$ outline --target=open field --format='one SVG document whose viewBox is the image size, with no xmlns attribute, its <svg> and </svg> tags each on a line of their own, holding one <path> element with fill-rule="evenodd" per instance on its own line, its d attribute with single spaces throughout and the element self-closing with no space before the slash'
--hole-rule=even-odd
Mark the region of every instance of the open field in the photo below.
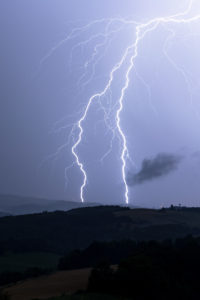
<svg viewBox="0 0 200 300">
<path fill-rule="evenodd" d="M 51 275 L 39 277 L 39 278 L 27 280 L 6 288 L 3 290 L 3 294 L 7 294 L 11 300 L 25 300 L 40 299 L 44 299 L 52 297 L 57 297 L 64 294 L 70 294 L 74 293 L 79 290 L 84 290 L 87 288 L 88 280 L 90 273 L 91 269 L 86 269 L 69 271 L 65 271 L 57 272 Z"/>
<path fill-rule="evenodd" d="M 1 272 L 22 272 L 28 269 L 29 268 L 38 268 L 54 270 L 56 269 L 58 262 L 60 256 L 55 254 L 49 253 L 38 252 L 34 252 L 32 253 L 22 253 L 16 254 L 8 253 L 2 256 L 0 256 L 0 268 Z"/>
</svg>

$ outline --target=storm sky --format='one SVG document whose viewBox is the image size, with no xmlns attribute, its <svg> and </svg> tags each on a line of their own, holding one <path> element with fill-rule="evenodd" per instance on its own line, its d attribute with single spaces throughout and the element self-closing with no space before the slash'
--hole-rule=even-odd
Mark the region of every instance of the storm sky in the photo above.
<svg viewBox="0 0 200 300">
<path fill-rule="evenodd" d="M 92 80 L 88 80 L 93 72 L 93 66 L 89 65 L 83 79 L 85 62 L 90 59 L 101 38 L 93 40 L 83 46 L 76 47 L 79 43 L 89 39 L 93 34 L 105 31 L 105 24 L 101 23 L 86 30 L 67 42 L 55 48 L 74 28 L 81 27 L 97 19 L 110 18 L 129 18 L 140 22 L 144 22 L 155 17 L 171 15 L 186 10 L 189 1 L 139 0 L 21 0 L 14 1 L 0 0 L 0 34 L 1 38 L 0 63 L 0 194 L 8 194 L 27 195 L 52 199 L 60 199 L 80 201 L 79 191 L 83 176 L 75 164 L 67 170 L 68 180 L 66 185 L 65 168 L 72 165 L 74 161 L 71 151 L 73 137 L 67 143 L 72 125 L 80 118 L 83 107 L 91 96 L 105 87 L 111 69 L 120 59 L 126 47 L 135 36 L 134 27 L 127 27 L 109 39 L 105 46 L 100 48 L 99 57 Z M 139 46 L 139 52 L 134 69 L 130 75 L 130 85 L 125 95 L 124 108 L 121 114 L 121 125 L 127 138 L 127 144 L 131 159 L 127 165 L 127 177 L 131 175 L 129 187 L 130 195 L 130 204 L 137 206 L 157 207 L 181 204 L 199 206 L 200 202 L 200 42 L 200 20 L 192 24 L 160 26 L 146 36 Z M 104 116 L 98 105 L 94 104 L 91 108 L 84 126 L 83 142 L 77 149 L 88 175 L 88 182 L 85 192 L 85 199 L 89 202 L 97 202 L 105 204 L 124 204 L 124 188 L 121 174 L 120 147 L 118 140 L 114 139 L 111 152 L 101 161 L 109 148 L 112 135 L 107 129 L 102 121 Z M 119 98 L 120 90 L 125 80 L 125 65 L 116 76 L 112 89 L 103 101 L 114 105 Z M 200 13 L 200 3 L 195 2 L 190 15 Z M 59 149 L 58 155 L 51 156 Z M 171 39 L 173 30 L 175 36 Z"/>
</svg>

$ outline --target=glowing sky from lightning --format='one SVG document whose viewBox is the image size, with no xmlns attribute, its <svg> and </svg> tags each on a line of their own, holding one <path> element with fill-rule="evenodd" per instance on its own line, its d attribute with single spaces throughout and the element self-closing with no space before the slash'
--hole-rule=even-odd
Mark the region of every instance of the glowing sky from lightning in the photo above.
<svg viewBox="0 0 200 300">
<path fill-rule="evenodd" d="M 200 72 L 199 64 L 200 42 L 200 4 L 198 0 L 168 0 L 111 0 L 93 1 L 89 0 L 57 1 L 29 0 L 29 7 L 26 0 L 20 0 L 19 4 L 13 3 L 12 11 L 6 1 L 0 5 L 2 41 L 0 58 L 2 67 L 1 103 L 0 116 L 2 129 L 0 133 L 1 146 L 0 161 L 0 192 L 78 201 L 106 203 L 129 203 L 135 205 L 156 206 L 181 203 L 199 205 L 199 186 L 200 136 L 199 131 L 200 113 Z M 184 157 L 176 171 L 162 178 L 136 186 L 127 186 L 128 175 L 139 172 L 144 160 L 163 152 L 180 155 Z"/>
<path fill-rule="evenodd" d="M 130 73 L 134 67 L 135 59 L 138 57 L 139 45 L 148 33 L 156 29 L 161 24 L 171 24 L 169 23 L 184 24 L 194 22 L 200 20 L 200 14 L 191 17 L 187 17 L 191 10 L 193 1 L 189 1 L 189 4 L 187 8 L 184 12 L 178 12 L 176 15 L 154 18 L 144 23 L 138 23 L 134 21 L 119 19 L 113 19 L 109 20 L 104 34 L 102 35 L 106 38 L 114 32 L 117 32 L 117 29 L 113 31 L 109 32 L 109 28 L 112 23 L 118 21 L 127 24 L 134 24 L 136 34 L 134 42 L 127 47 L 121 59 L 112 69 L 110 73 L 109 80 L 104 89 L 100 92 L 96 93 L 91 96 L 77 125 L 79 133 L 72 147 L 72 153 L 79 168 L 83 176 L 83 182 L 80 189 L 80 198 L 83 203 L 84 201 L 84 190 L 87 184 L 87 172 L 84 167 L 84 164 L 79 157 L 78 147 L 82 141 L 82 137 L 84 133 L 84 121 L 86 121 L 90 107 L 94 101 L 106 95 L 107 91 L 111 88 L 114 78 L 115 72 L 119 70 L 127 59 L 129 57 L 128 67 L 124 74 L 125 78 L 125 83 L 121 90 L 121 94 L 118 102 L 118 108 L 116 112 L 115 122 L 118 133 L 121 140 L 121 153 L 120 157 L 122 166 L 121 173 L 125 191 L 124 195 L 126 204 L 129 204 L 129 191 L 126 179 L 127 163 L 127 159 L 129 156 L 126 136 L 121 126 L 121 111 L 122 113 L 125 97 L 125 93 L 129 86 L 130 82 Z M 81 28 L 74 29 L 68 37 L 60 42 L 56 47 L 52 48 L 48 54 L 44 57 L 42 61 L 46 59 L 60 46 L 75 36 L 78 32 L 83 32 L 92 26 L 99 22 L 100 23 L 107 21 L 105 20 L 95 20 L 95 21 Z M 102 44 L 97 44 L 92 55 L 90 60 L 85 65 L 85 69 L 87 69 L 88 64 L 93 63 L 94 57 L 96 56 L 98 49 Z M 87 40 L 75 46 L 76 47 L 83 46 L 101 35 L 97 33 L 93 35 Z M 175 35 L 175 33 L 172 29 L 172 34 Z M 187 77 L 183 70 L 186 80 Z M 167 55 L 166 50 L 164 55 Z"/>
</svg>

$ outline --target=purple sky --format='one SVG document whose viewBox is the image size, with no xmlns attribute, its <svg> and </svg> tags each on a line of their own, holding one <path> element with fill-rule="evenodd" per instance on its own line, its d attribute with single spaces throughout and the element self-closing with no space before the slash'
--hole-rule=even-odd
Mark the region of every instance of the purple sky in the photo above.
<svg viewBox="0 0 200 300">
<path fill-rule="evenodd" d="M 69 144 L 53 159 L 45 159 L 66 143 L 70 130 L 70 125 L 79 119 L 81 110 L 92 95 L 105 87 L 110 70 L 118 61 L 131 40 L 135 38 L 134 27 L 126 27 L 111 38 L 100 50 L 93 79 L 82 90 L 80 84 L 88 81 L 93 71 L 92 64 L 88 67 L 85 77 L 81 80 L 84 70 L 84 65 L 92 56 L 96 45 L 102 41 L 100 36 L 81 47 L 74 47 L 98 32 L 105 32 L 105 23 L 90 28 L 58 48 L 41 64 L 42 59 L 48 54 L 50 50 L 69 34 L 73 28 L 79 27 L 97 19 L 123 17 L 143 22 L 155 17 L 171 15 L 184 10 L 187 6 L 188 1 L 103 0 L 99 1 L 85 0 L 23 0 L 13 1 L 3 0 L 0 4 L 0 32 L 1 40 L 0 63 L 0 184 L 0 193 L 34 196 L 79 201 L 79 191 L 82 180 L 80 170 L 75 166 L 68 171 L 68 186 L 65 188 L 65 168 L 73 163 L 74 159 L 71 153 L 73 139 L 69 139 Z M 135 64 L 135 68 L 130 75 L 130 84 L 125 96 L 124 107 L 121 117 L 122 128 L 127 138 L 127 144 L 133 164 L 128 163 L 127 171 L 133 176 L 141 171 L 144 159 L 155 162 L 156 157 L 163 153 L 181 158 L 177 166 L 164 174 L 129 187 L 131 204 L 139 206 L 159 207 L 163 205 L 178 204 L 199 206 L 200 186 L 200 73 L 199 59 L 200 47 L 200 21 L 187 25 L 176 25 L 160 26 L 145 37 L 139 46 L 139 54 Z M 77 149 L 88 175 L 88 184 L 85 190 L 85 197 L 87 201 L 106 203 L 124 204 L 124 188 L 121 174 L 120 147 L 116 138 L 113 143 L 113 149 L 103 162 L 99 161 L 109 147 L 112 136 L 111 132 L 107 132 L 103 121 L 103 113 L 95 103 L 89 111 L 87 120 L 84 124 L 83 142 Z M 103 99 L 104 103 L 114 104 L 119 99 L 120 91 L 125 79 L 125 66 L 116 75 L 111 92 Z M 200 5 L 194 1 L 191 15 L 200 13 Z M 170 39 L 173 29 L 175 37 Z M 155 166 L 162 167 L 162 163 Z"/>
</svg>

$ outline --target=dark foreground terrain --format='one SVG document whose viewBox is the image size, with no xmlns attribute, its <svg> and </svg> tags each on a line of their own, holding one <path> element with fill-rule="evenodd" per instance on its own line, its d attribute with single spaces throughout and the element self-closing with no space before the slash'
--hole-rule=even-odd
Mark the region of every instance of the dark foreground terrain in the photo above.
<svg viewBox="0 0 200 300">
<path fill-rule="evenodd" d="M 136 242 L 130 241 L 103 243 L 96 243 L 90 252 L 96 260 L 96 266 L 92 268 L 79 269 L 59 272 L 20 282 L 12 286 L 3 288 L 2 297 L 13 300 L 49 299 L 72 300 L 103 299 L 101 300 L 110 299 L 116 300 L 121 299 L 144 300 L 148 299 L 157 300 L 180 299 L 184 300 L 199 299 L 200 289 L 200 276 L 199 272 L 200 266 L 200 238 L 194 238 L 190 236 L 183 239 L 171 240 L 166 240 L 162 242 L 151 241 L 147 242 Z M 122 256 L 117 265 L 111 265 L 112 256 L 107 256 L 107 260 L 102 260 L 112 249 L 113 255 L 120 254 Z M 81 264 L 81 260 L 77 259 L 77 266 Z M 90 263 L 89 256 L 85 259 Z M 81 253 L 88 252 L 84 249 Z M 128 256 L 126 255 L 128 250 L 130 251 Z M 58 295 L 69 295 L 60 297 Z M 122 253 L 118 249 L 123 250 Z M 99 253 L 102 252 L 102 257 Z"/>
<path fill-rule="evenodd" d="M 2 299 L 7 299 L 5 292 L 11 296 L 11 300 L 54 297 L 63 294 L 73 293 L 81 289 L 88 291 L 83 294 L 74 295 L 58 298 L 63 300 L 112 299 L 133 299 L 137 300 L 150 299 L 194 299 L 200 291 L 198 287 L 200 280 L 199 272 L 200 266 L 200 208 L 188 208 L 172 207 L 168 209 L 155 210 L 145 209 L 132 209 L 115 206 L 100 206 L 76 209 L 66 212 L 60 211 L 18 216 L 9 216 L 0 218 L 0 285 L 4 292 Z M 68 272 L 73 272 L 74 276 L 70 276 Z M 72 290 L 73 282 L 77 283 Z M 119 267 L 113 269 L 113 264 Z M 69 278 L 74 278 L 72 283 Z M 37 293 L 33 292 L 37 290 L 41 292 Z M 11 286 L 18 281 L 17 285 Z M 52 289 L 52 293 L 47 293 Z"/>
</svg>

